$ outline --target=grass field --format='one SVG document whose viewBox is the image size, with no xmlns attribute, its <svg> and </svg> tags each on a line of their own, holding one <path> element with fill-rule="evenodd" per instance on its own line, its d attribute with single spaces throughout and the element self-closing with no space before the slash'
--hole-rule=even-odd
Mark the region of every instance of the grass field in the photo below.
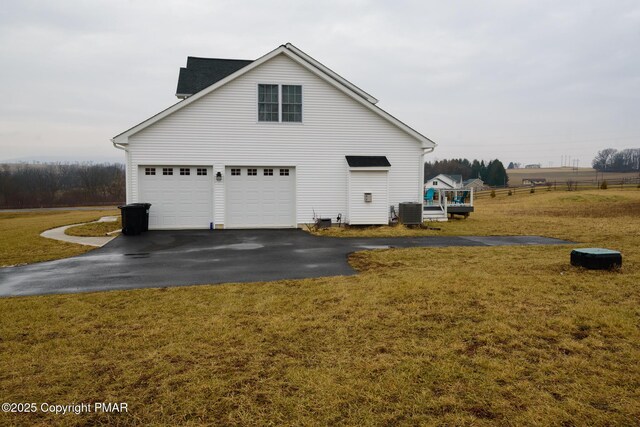
<svg viewBox="0 0 640 427">
<path fill-rule="evenodd" d="M 60 226 L 97 220 L 102 216 L 117 215 L 118 211 L 98 209 L 94 211 L 81 210 L 77 211 L 59 211 L 15 212 L 0 213 L 0 267 L 4 266 L 38 262 L 78 255 L 92 249 L 91 247 L 63 242 L 49 239 L 39 236 L 43 231 Z"/>
<path fill-rule="evenodd" d="M 425 248 L 369 251 L 354 254 L 349 261 L 361 272 L 356 276 L 262 283 L 187 287 L 73 295 L 0 299 L 0 401 L 66 403 L 106 401 L 129 403 L 128 414 L 0 414 L 0 424 L 43 425 L 473 425 L 638 425 L 640 421 L 640 196 L 640 191 L 608 191 L 572 193 L 554 192 L 481 200 L 471 218 L 443 224 L 443 234 L 539 234 L 579 241 L 579 245 L 544 247 Z M 569 249 L 578 246 L 603 246 L 623 251 L 624 268 L 613 272 L 590 271 L 569 266 Z"/>
</svg>

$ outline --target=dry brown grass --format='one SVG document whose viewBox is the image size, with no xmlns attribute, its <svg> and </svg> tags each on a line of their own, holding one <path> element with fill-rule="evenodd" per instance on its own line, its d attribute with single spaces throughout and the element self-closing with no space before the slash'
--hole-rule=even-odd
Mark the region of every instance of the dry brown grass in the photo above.
<svg viewBox="0 0 640 427">
<path fill-rule="evenodd" d="M 557 168 L 523 169 L 513 169 L 507 170 L 509 181 L 511 185 L 522 185 L 522 179 L 533 178 L 544 178 L 549 182 L 555 182 L 559 185 L 563 184 L 568 180 L 588 181 L 592 180 L 596 181 L 596 171 L 591 168 L 579 168 L 575 171 L 572 167 Z M 638 178 L 639 174 L 636 172 L 605 172 L 607 173 L 597 172 L 597 180 L 602 181 L 603 179 L 616 180 L 634 178 Z"/>
<path fill-rule="evenodd" d="M 116 222 L 94 222 L 73 227 L 71 227 L 65 230 L 65 234 L 73 236 L 90 237 L 99 237 L 107 235 L 111 232 L 122 229 L 121 218 L 120 216 Z"/>
<path fill-rule="evenodd" d="M 40 233 L 46 230 L 60 226 L 96 220 L 102 216 L 115 215 L 118 211 L 98 209 L 94 211 L 49 211 L 6 213 L 0 213 L 0 267 L 4 266 L 45 261 L 73 256 L 89 251 L 91 247 L 53 240 L 41 237 Z"/>
<path fill-rule="evenodd" d="M 490 425 L 638 425 L 640 418 L 640 245 L 638 216 L 587 217 L 602 201 L 597 193 L 580 200 L 539 196 L 534 203 L 528 199 L 483 201 L 474 225 L 487 233 L 518 234 L 529 226 L 550 235 L 581 240 L 585 246 L 607 246 L 623 251 L 624 267 L 618 272 L 599 272 L 570 267 L 568 260 L 570 247 L 506 247 L 424 248 L 369 251 L 353 254 L 350 261 L 361 272 L 356 276 L 262 283 L 143 290 L 74 295 L 0 299 L 0 388 L 3 401 L 49 402 L 128 401 L 131 412 L 120 415 L 91 414 L 58 416 L 41 414 L 0 414 L 0 424 L 83 425 Z M 638 200 L 637 192 L 606 195 L 621 197 L 606 204 Z M 474 221 L 451 221 L 446 233 L 463 230 Z M 531 214 L 517 221 L 510 216 L 530 202 Z M 573 217 L 556 210 L 557 206 L 571 208 L 582 216 Z M 483 217 L 485 209 L 497 215 L 491 219 Z"/>
</svg>

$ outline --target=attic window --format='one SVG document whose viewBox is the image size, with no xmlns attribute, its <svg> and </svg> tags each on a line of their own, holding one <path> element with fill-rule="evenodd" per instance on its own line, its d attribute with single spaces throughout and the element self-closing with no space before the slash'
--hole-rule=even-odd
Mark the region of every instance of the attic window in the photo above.
<svg viewBox="0 0 640 427">
<path fill-rule="evenodd" d="M 258 84 L 258 122 L 302 122 L 302 85 Z"/>
<path fill-rule="evenodd" d="M 438 181 L 433 181 L 432 185 L 436 186 L 437 184 L 438 186 Z"/>
<path fill-rule="evenodd" d="M 258 84 L 258 121 L 279 122 L 279 86 L 271 84 Z"/>
<path fill-rule="evenodd" d="M 298 85 L 282 85 L 282 122 L 302 122 L 302 87 Z"/>
</svg>

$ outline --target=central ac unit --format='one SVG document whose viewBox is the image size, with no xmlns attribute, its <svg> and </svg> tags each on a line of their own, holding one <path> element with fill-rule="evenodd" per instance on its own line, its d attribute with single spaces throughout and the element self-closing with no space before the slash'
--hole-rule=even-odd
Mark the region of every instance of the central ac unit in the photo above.
<svg viewBox="0 0 640 427">
<path fill-rule="evenodd" d="M 404 202 L 399 204 L 399 222 L 403 224 L 410 225 L 418 225 L 422 224 L 423 207 L 421 203 L 411 202 Z"/>
</svg>

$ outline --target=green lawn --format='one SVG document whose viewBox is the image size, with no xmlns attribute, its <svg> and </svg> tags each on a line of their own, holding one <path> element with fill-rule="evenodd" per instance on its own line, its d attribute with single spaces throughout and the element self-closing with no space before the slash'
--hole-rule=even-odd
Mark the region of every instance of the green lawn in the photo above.
<svg viewBox="0 0 640 427">
<path fill-rule="evenodd" d="M 640 208 L 640 191 L 608 191 L 604 192 L 554 193 L 481 201 L 472 217 L 443 224 L 443 234 L 539 234 L 581 241 L 578 245 L 545 247 L 416 248 L 369 251 L 354 254 L 349 261 L 361 272 L 356 276 L 287 281 L 0 299 L 0 396 L 2 401 L 63 403 L 105 401 L 129 403 L 129 414 L 91 414 L 58 416 L 45 414 L 0 414 L 0 424 L 49 425 L 447 425 L 638 425 L 640 421 Z M 590 271 L 569 266 L 569 250 L 579 246 L 603 246 L 623 251 L 624 268 L 613 272 Z"/>
</svg>

